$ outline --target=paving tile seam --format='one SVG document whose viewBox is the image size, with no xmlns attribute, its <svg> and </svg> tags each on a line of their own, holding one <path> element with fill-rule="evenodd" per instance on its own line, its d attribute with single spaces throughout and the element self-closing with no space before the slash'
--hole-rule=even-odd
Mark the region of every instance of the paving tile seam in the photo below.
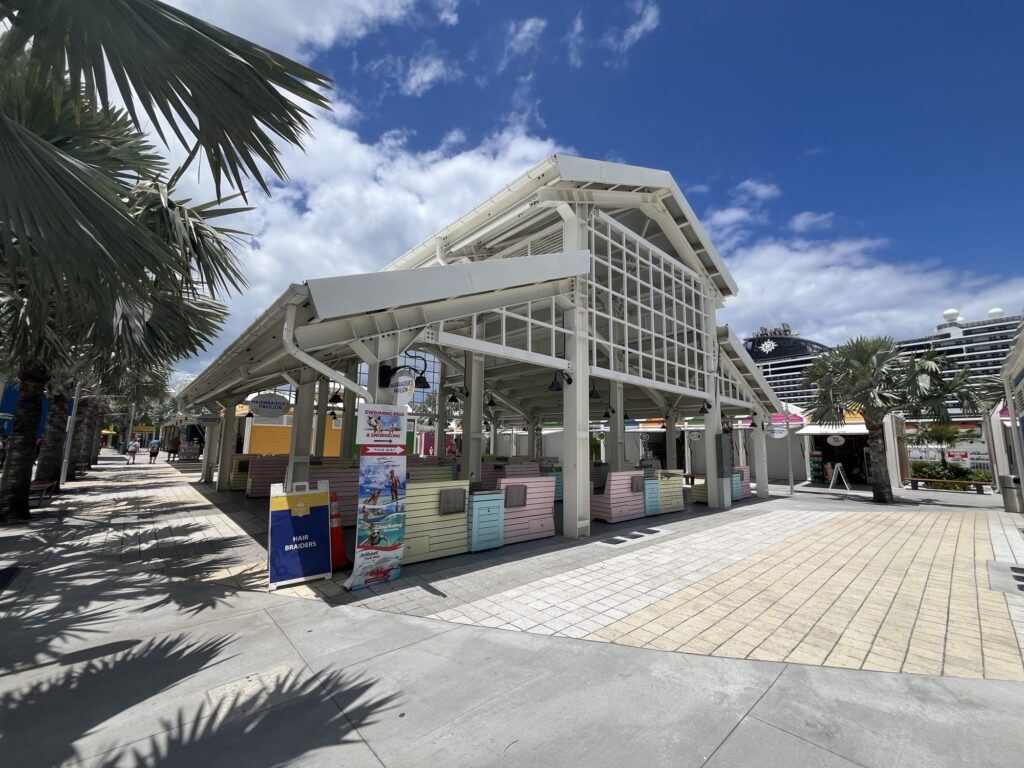
<svg viewBox="0 0 1024 768">
<path fill-rule="evenodd" d="M 319 672 L 313 669 L 305 655 L 297 648 L 288 635 L 268 610 L 264 609 L 267 617 L 301 661 L 306 670 L 313 676 L 322 692 L 326 695 L 345 719 L 349 726 L 383 768 L 387 768 L 384 761 L 363 735 L 344 708 L 335 697 L 334 693 L 328 688 Z M 377 659 L 388 654 L 386 653 L 378 654 Z M 402 647 L 406 648 L 416 644 L 415 642 Z"/>
<path fill-rule="evenodd" d="M 779 680 L 788 668 L 784 663 L 782 668 L 772 681 L 737 721 L 722 740 L 701 763 L 702 766 L 708 763 L 718 751 L 728 740 L 740 725 L 752 712 Z"/>
<path fill-rule="evenodd" d="M 892 615 L 892 608 L 899 594 L 900 589 L 905 582 L 908 574 L 915 558 L 927 541 L 927 535 L 922 537 L 911 559 L 903 573 L 898 586 L 892 592 L 892 596 L 887 607 L 885 616 L 880 623 L 873 642 L 868 651 L 867 657 L 870 657 L 875 648 L 878 643 L 882 628 L 884 627 L 890 615 Z M 907 638 L 905 646 L 901 652 L 900 669 L 904 665 L 907 652 L 910 646 L 912 632 Z M 935 526 L 934 517 L 926 533 L 930 533 Z M 922 525 L 918 525 L 912 534 L 911 538 L 919 531 Z M 927 516 L 922 515 L 922 524 L 932 516 Z M 890 562 L 890 565 L 898 556 L 900 552 L 896 552 Z M 919 613 L 920 602 L 919 600 L 917 611 Z M 937 544 L 941 544 L 941 539 Z"/>
<path fill-rule="evenodd" d="M 856 517 L 844 516 L 839 520 L 844 520 L 849 524 L 837 526 L 835 521 L 825 524 L 836 528 L 832 533 L 832 538 L 826 538 L 819 542 L 816 548 L 806 547 L 801 548 L 800 554 L 805 556 L 782 573 L 776 576 L 748 602 L 753 602 L 757 596 L 764 593 L 820 555 L 822 551 L 830 546 L 833 538 L 840 536 L 849 529 L 871 525 Z M 810 529 L 763 550 L 759 555 L 777 548 L 782 547 L 784 552 L 802 542 L 807 534 L 815 529 Z M 774 608 L 783 600 L 791 594 L 792 590 L 788 590 L 753 618 L 747 624 L 751 623 L 761 616 Z M 691 599 L 696 599 L 721 586 L 721 583 L 710 582 L 705 589 L 695 595 Z M 775 564 L 762 572 L 759 577 L 765 576 L 780 566 Z M 714 606 L 714 604 L 690 617 L 687 621 L 698 617 Z M 743 587 L 739 588 L 728 595 L 723 596 L 716 604 L 723 601 Z M 730 617 L 737 610 L 742 610 L 742 605 L 728 614 Z M 730 580 L 740 578 L 742 573 L 729 578 Z M 702 581 L 688 587 L 698 586 Z"/>
<path fill-rule="evenodd" d="M 921 550 L 936 556 L 945 545 L 943 536 L 936 538 L 934 531 L 937 525 L 943 533 L 949 526 L 949 521 L 958 517 L 962 520 L 965 514 L 970 514 L 973 520 L 977 521 L 977 513 L 973 511 L 964 513 L 950 513 L 937 516 L 933 514 L 925 513 L 910 516 L 913 524 L 907 523 L 901 529 L 904 534 L 904 539 L 892 553 L 890 560 L 900 559 L 900 569 L 902 583 L 895 582 L 889 586 L 889 596 L 890 606 L 901 600 L 905 602 L 908 593 L 904 586 L 905 580 L 921 568 Z M 884 632 L 888 617 L 884 615 L 877 620 L 878 631 Z M 878 579 L 891 578 L 884 568 L 879 571 Z M 907 543 L 916 542 L 916 547 L 912 553 L 907 548 Z M 924 600 L 924 593 L 916 589 L 910 595 L 920 595 L 920 599 Z M 834 569 L 835 574 L 841 573 L 845 565 Z M 929 525 L 923 527 L 923 522 L 931 521 Z M 984 540 L 980 540 L 978 547 L 984 545 Z M 989 645 L 985 647 L 986 652 L 990 651 Z M 1006 678 L 1005 673 L 998 677 Z M 910 636 L 911 642 L 913 638 L 913 631 Z M 901 658 L 906 655 L 904 650 Z"/>
<path fill-rule="evenodd" d="M 909 524 L 909 522 L 892 531 L 892 534 L 880 548 L 879 546 L 880 551 L 892 541 L 896 539 L 905 531 Z M 848 559 L 847 563 L 853 560 L 859 554 L 867 548 L 871 544 L 875 542 L 871 539 L 867 539 L 866 536 L 863 545 Z M 831 603 L 829 607 L 824 610 L 819 618 L 815 623 L 815 626 L 828 612 L 828 611 L 835 603 L 838 600 L 842 593 L 836 597 L 836 599 Z M 807 630 L 800 642 L 798 642 L 794 649 L 800 645 L 813 631 L 814 626 L 813 626 Z M 871 560 L 870 557 L 868 561 L 864 566 L 859 573 L 863 573 L 870 564 Z M 857 577 L 850 580 L 850 584 L 847 585 L 847 589 L 856 581 Z M 882 519 L 878 522 L 884 526 L 886 522 L 886 518 Z M 850 621 L 846 626 L 848 627 L 850 622 L 852 622 L 854 616 L 851 616 Z M 826 581 L 819 589 L 819 590 L 827 585 Z M 835 646 L 835 644 L 831 647 L 829 653 L 831 653 Z M 784 627 L 786 622 L 784 621 L 780 627 Z M 770 634 L 768 639 L 767 637 L 766 640 L 771 638 Z M 881 579 L 881 573 L 878 578 Z M 791 616 L 795 615 L 795 611 Z M 890 525 L 886 527 L 891 527 Z M 878 579 L 876 579 L 877 584 Z M 835 642 L 838 643 L 838 640 Z M 838 574 L 838 569 L 837 572 Z M 844 630 L 845 632 L 845 627 Z M 826 657 L 827 659 L 827 654 Z"/>
<path fill-rule="evenodd" d="M 840 753 L 824 745 L 786 729 L 776 724 L 758 717 L 756 714 L 749 713 L 745 719 L 752 719 L 766 726 L 799 740 L 816 748 L 834 755 L 844 761 L 848 762 L 861 768 L 877 768 L 874 766 L 870 766 L 851 757 Z"/>
<path fill-rule="evenodd" d="M 704 609 L 687 618 L 686 621 L 690 621 L 698 618 L 712 608 L 728 600 L 739 591 L 744 588 L 742 577 L 750 570 L 748 569 L 730 577 L 724 582 L 717 582 L 709 581 L 706 588 L 692 596 L 691 601 L 696 600 L 710 592 L 734 580 L 741 579 L 740 585 L 730 593 L 723 595 L 721 599 Z M 827 548 L 829 544 L 828 540 L 823 540 L 817 549 L 803 547 L 801 554 L 805 555 L 803 560 L 793 565 L 793 567 L 781 574 L 770 584 L 750 598 L 748 602 L 752 603 L 762 594 L 787 576 L 818 555 L 822 549 Z M 781 548 L 783 552 L 792 547 L 803 540 L 805 534 L 801 533 L 773 545 L 761 551 L 757 556 L 764 557 L 766 553 Z M 758 574 L 755 578 L 761 578 L 777 568 L 777 565 L 770 565 Z M 765 611 L 770 610 L 777 604 L 778 599 L 756 615 L 761 616 Z M 743 606 L 739 606 L 724 617 L 723 620 L 727 619 L 732 616 L 738 610 L 742 610 Z M 861 524 L 854 519 L 850 518 L 849 520 L 851 528 Z M 703 582 L 698 582 L 687 588 L 689 589 L 698 586 Z M 675 593 L 675 595 L 669 596 L 666 600 L 671 600 L 680 593 Z M 697 636 L 705 631 L 701 630 Z M 737 565 L 741 564 L 744 561 L 740 561 Z"/>
<path fill-rule="evenodd" d="M 772 639 L 777 634 L 780 629 L 784 629 L 787 625 L 808 600 L 804 600 L 801 605 L 792 611 L 787 611 L 789 614 L 786 619 L 783 619 L 756 648 L 751 650 L 750 653 L 752 653 L 765 643 Z M 878 524 L 873 525 L 869 522 L 864 526 L 869 530 L 873 528 L 881 526 L 883 529 L 893 527 L 888 523 L 889 519 L 884 517 L 874 521 Z M 773 604 L 772 607 L 777 606 L 781 602 L 793 594 L 793 591 L 799 588 L 800 584 L 797 584 L 784 595 L 780 596 Z M 828 560 L 809 574 L 807 574 L 801 582 L 801 584 L 815 573 L 822 568 L 828 566 L 831 560 Z M 890 539 L 897 537 L 906 527 L 905 525 L 893 530 L 893 534 Z M 838 537 L 847 531 L 836 531 L 835 536 Z M 866 538 L 865 545 L 872 540 Z M 804 637 L 810 633 L 810 629 L 805 633 Z M 803 636 L 797 644 L 803 641 Z M 834 571 L 838 573 L 841 568 Z M 821 586 L 824 587 L 825 583 Z M 796 645 L 793 646 L 795 649 Z"/>
<path fill-rule="evenodd" d="M 702 531 L 692 536 L 668 541 L 664 540 L 653 545 L 646 552 L 634 551 L 604 560 L 596 564 L 564 572 L 557 577 L 558 582 L 572 582 L 579 579 L 592 568 L 602 571 L 603 581 L 613 588 L 618 588 L 623 582 L 621 574 L 629 564 L 636 563 L 642 567 L 649 559 L 668 564 L 678 561 L 680 549 L 698 549 L 707 545 L 713 534 L 708 531 Z M 542 586 L 553 578 L 549 577 L 495 593 L 489 598 L 489 602 L 498 601 L 516 604 L 520 592 L 545 592 Z M 743 558 L 741 554 L 734 552 L 709 563 L 706 567 L 713 574 Z M 773 543 L 759 539 L 746 546 L 748 550 L 758 551 Z M 658 601 L 659 595 L 648 593 L 648 599 L 638 598 L 645 606 Z M 820 524 L 820 519 L 801 523 L 801 530 Z M 450 619 L 445 610 L 437 614 L 431 614 L 434 618 Z M 739 522 L 717 527 L 714 532 L 719 533 L 726 527 L 743 524 Z M 480 608 L 478 599 L 461 607 Z M 781 539 L 793 533 L 790 529 L 778 535 Z M 831 513 L 819 513 L 817 517 L 836 517 Z M 520 615 L 530 613 L 520 605 Z M 712 565 L 726 563 L 712 571 Z M 785 516 L 785 512 L 775 512 L 775 516 Z M 687 578 L 682 582 L 689 583 L 695 581 Z M 509 613 L 515 612 L 514 607 L 509 607 Z M 749 535 L 745 538 L 757 538 Z M 471 621 L 462 623 L 477 623 Z"/>
</svg>

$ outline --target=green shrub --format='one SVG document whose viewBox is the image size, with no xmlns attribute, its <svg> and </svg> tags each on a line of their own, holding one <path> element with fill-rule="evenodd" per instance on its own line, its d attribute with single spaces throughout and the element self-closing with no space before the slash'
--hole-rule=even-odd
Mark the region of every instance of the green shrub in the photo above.
<svg viewBox="0 0 1024 768">
<path fill-rule="evenodd" d="M 948 465 L 914 460 L 911 464 L 911 477 L 932 481 L 924 483 L 926 488 L 950 490 L 972 490 L 974 482 L 991 482 L 991 474 L 985 471 L 973 470 L 956 465 Z"/>
</svg>

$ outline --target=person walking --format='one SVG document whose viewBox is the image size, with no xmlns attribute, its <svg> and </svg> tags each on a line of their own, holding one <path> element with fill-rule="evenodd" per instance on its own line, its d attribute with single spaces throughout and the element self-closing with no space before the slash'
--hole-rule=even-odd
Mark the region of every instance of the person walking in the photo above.
<svg viewBox="0 0 1024 768">
<path fill-rule="evenodd" d="M 178 455 L 180 448 L 180 444 L 181 440 L 179 434 L 174 434 L 170 440 L 168 448 L 168 461 L 175 461 L 178 459 Z"/>
<path fill-rule="evenodd" d="M 156 464 L 161 445 L 160 440 L 155 437 L 148 443 L 149 459 L 149 464 Z"/>
<path fill-rule="evenodd" d="M 135 464 L 136 456 L 141 446 L 137 439 L 133 437 L 127 446 L 126 451 L 127 455 L 126 462 L 130 464 Z"/>
</svg>

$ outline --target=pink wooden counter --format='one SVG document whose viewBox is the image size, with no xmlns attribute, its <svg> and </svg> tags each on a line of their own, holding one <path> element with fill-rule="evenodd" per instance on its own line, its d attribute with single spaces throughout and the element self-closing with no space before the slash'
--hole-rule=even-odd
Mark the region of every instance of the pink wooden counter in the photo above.
<svg viewBox="0 0 1024 768">
<path fill-rule="evenodd" d="M 638 491 L 632 490 L 632 478 L 637 477 L 644 478 L 643 470 L 637 471 L 610 472 L 605 487 L 604 493 L 591 495 L 591 516 L 596 519 L 612 522 L 641 518 L 645 516 L 644 493 L 642 483 Z"/>
<path fill-rule="evenodd" d="M 551 474 L 542 476 L 498 478 L 498 489 L 504 492 L 507 487 L 513 485 L 527 485 L 526 505 L 519 507 L 504 507 L 504 543 L 507 544 L 552 536 L 555 534 L 554 514 L 555 479 Z"/>
</svg>

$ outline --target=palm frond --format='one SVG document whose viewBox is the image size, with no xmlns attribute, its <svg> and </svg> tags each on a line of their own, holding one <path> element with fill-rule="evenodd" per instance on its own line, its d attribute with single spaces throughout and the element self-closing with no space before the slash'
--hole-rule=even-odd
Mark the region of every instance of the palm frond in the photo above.
<svg viewBox="0 0 1024 768">
<path fill-rule="evenodd" d="M 246 282 L 237 259 L 231 251 L 231 241 L 238 237 L 233 230 L 216 227 L 208 223 L 208 219 L 246 212 L 252 209 L 243 207 L 219 207 L 217 200 L 190 207 L 185 200 L 173 200 L 173 188 L 161 181 L 143 181 L 136 185 L 129 194 L 130 215 L 144 227 L 161 239 L 172 244 L 182 261 L 179 267 L 183 289 L 205 291 L 213 297 L 244 287 Z M 237 194 L 225 199 L 225 203 L 234 198 Z"/>
<path fill-rule="evenodd" d="M 27 49 L 32 62 L 44 76 L 62 79 L 67 74 L 79 99 L 94 99 L 109 108 L 108 77 L 114 81 L 134 123 L 141 128 L 143 114 L 166 141 L 164 125 L 186 146 L 201 145 L 211 168 L 219 197 L 223 178 L 241 191 L 244 178 L 252 178 L 268 192 L 261 170 L 261 162 L 284 179 L 276 138 L 297 146 L 308 131 L 309 113 L 298 103 L 302 101 L 326 109 L 329 101 L 316 89 L 329 87 L 329 79 L 305 66 L 155 0 L 1 0 L 0 19 L 11 27 L 0 43 L 0 69 Z"/>
<path fill-rule="evenodd" d="M 175 265 L 174 255 L 168 245 L 140 227 L 129 216 L 116 185 L 104 174 L 66 154 L 0 112 L 0 234 L 0 281 L 7 290 L 16 290 L 27 298 L 47 298 L 54 285 L 66 281 L 80 291 L 96 292 L 109 280 L 127 286 L 140 286 L 149 274 L 171 274 Z"/>
</svg>

